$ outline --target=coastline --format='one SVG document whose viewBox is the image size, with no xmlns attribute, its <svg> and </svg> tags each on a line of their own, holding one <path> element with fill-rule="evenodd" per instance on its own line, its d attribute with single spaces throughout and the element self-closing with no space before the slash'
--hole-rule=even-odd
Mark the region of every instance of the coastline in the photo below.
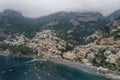
<svg viewBox="0 0 120 80">
<path fill-rule="evenodd" d="M 13 54 L 8 51 L 1 51 L 0 49 L 0 55 L 5 56 L 9 56 Z"/>
<path fill-rule="evenodd" d="M 17 55 L 13 55 L 9 53 L 10 54 L 5 54 L 0 52 L 1 57 L 2 56 L 7 56 L 7 57 L 11 56 L 9 57 L 23 58 L 30 58 L 36 61 L 42 61 L 43 60 L 43 61 L 47 61 L 47 60 L 56 64 L 59 64 L 67 66 L 81 71 L 85 72 L 89 74 L 93 74 L 92 75 L 104 77 L 110 80 L 120 80 L 120 76 L 119 75 L 109 74 L 102 74 L 98 73 L 95 71 L 90 71 L 86 69 L 82 69 L 85 67 L 89 68 L 90 69 L 97 69 L 97 67 L 91 66 L 87 66 L 76 62 L 64 59 L 60 58 L 49 58 L 45 59 L 45 57 L 44 60 L 43 59 L 43 58 L 38 58 L 37 56 L 33 55 L 25 55 L 27 56 L 21 55 L 22 56 Z M 83 68 L 81 68 L 82 65 Z"/>
<path fill-rule="evenodd" d="M 2 56 L 12 57 L 21 58 L 29 58 L 33 59 L 36 58 L 36 55 L 25 55 L 13 54 L 8 51 L 0 51 L 0 56 Z"/>
<path fill-rule="evenodd" d="M 51 58 L 47 60 L 57 64 L 60 64 L 71 67 L 72 68 L 74 68 L 84 72 L 98 76 L 106 77 L 104 75 L 100 74 L 99 74 L 95 71 L 91 72 L 93 71 L 90 71 L 83 69 L 84 67 L 90 68 L 95 70 L 96 69 L 98 68 L 91 66 L 86 66 L 82 64 L 68 60 L 64 59 L 60 58 L 62 59 L 57 59 Z M 81 68 L 82 66 L 83 68 Z"/>
<path fill-rule="evenodd" d="M 98 76 L 104 77 L 110 80 L 120 80 L 120 76 L 119 75 L 109 74 L 110 73 L 106 74 L 101 74 L 96 72 L 92 72 L 88 70 L 82 68 L 79 66 L 85 66 L 89 68 L 93 68 L 91 69 L 95 68 L 93 69 L 97 68 L 96 69 L 98 68 L 93 66 L 88 66 L 75 62 L 68 60 L 60 58 L 62 59 L 53 58 L 51 58 L 47 60 L 57 64 L 61 64 L 69 67 L 74 68 L 81 71 L 86 72 L 86 73 Z M 76 63 L 77 65 L 78 66 L 75 65 Z"/>
</svg>

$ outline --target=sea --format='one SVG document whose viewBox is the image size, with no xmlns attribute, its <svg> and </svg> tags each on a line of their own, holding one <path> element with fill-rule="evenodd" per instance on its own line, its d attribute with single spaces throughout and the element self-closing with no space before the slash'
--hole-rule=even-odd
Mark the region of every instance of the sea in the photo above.
<svg viewBox="0 0 120 80">
<path fill-rule="evenodd" d="M 94 75 L 90 74 L 84 72 L 67 66 L 53 63 L 49 61 L 31 61 L 31 59 L 29 58 L 18 58 L 12 57 L 0 56 L 0 80 L 109 80 L 104 77 Z"/>
</svg>

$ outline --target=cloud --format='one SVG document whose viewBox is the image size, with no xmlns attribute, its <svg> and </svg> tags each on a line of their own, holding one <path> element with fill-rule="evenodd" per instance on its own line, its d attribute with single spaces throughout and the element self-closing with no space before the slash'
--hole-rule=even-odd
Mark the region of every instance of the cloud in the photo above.
<svg viewBox="0 0 120 80">
<path fill-rule="evenodd" d="M 0 11 L 4 10 L 5 9 L 10 9 L 22 12 L 23 15 L 29 17 L 38 17 L 46 15 L 60 11 L 70 11 L 85 12 L 100 12 L 104 14 L 105 15 L 107 15 L 116 10 L 120 8 L 120 0 L 0 0 Z"/>
</svg>

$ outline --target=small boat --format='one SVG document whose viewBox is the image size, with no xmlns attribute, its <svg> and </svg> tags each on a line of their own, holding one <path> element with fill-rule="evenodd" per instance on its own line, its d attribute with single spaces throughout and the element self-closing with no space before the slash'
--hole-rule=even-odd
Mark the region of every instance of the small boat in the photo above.
<svg viewBox="0 0 120 80">
<path fill-rule="evenodd" d="M 50 75 L 48 72 L 48 77 Z"/>
<path fill-rule="evenodd" d="M 36 65 L 34 68 L 35 69 L 37 69 Z"/>
<path fill-rule="evenodd" d="M 3 74 L 7 71 L 3 71 L 1 73 Z"/>
<path fill-rule="evenodd" d="M 38 61 L 38 59 L 34 59 L 32 60 L 31 61 L 31 62 Z"/>
<path fill-rule="evenodd" d="M 9 69 L 10 72 L 14 70 L 10 69 Z"/>
<path fill-rule="evenodd" d="M 47 59 L 40 59 L 40 61 L 47 61 Z"/>
<path fill-rule="evenodd" d="M 39 75 L 38 79 L 42 79 Z"/>
<path fill-rule="evenodd" d="M 25 75 L 29 73 L 25 72 L 24 72 Z"/>
<path fill-rule="evenodd" d="M 44 69 L 47 67 L 43 66 Z"/>
<path fill-rule="evenodd" d="M 42 79 L 37 72 L 36 74 L 35 72 L 35 76 L 36 75 L 38 79 Z"/>
<path fill-rule="evenodd" d="M 28 71 L 31 72 L 31 70 Z"/>
</svg>

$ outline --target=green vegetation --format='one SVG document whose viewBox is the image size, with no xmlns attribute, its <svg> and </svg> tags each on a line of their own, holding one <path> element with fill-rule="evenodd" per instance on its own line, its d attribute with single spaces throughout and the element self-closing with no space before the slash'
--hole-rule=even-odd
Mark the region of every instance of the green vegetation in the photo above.
<svg viewBox="0 0 120 80">
<path fill-rule="evenodd" d="M 115 50 L 110 51 L 114 54 L 116 54 L 118 52 Z"/>
<path fill-rule="evenodd" d="M 93 34 L 94 33 L 96 32 L 94 31 L 101 30 L 104 32 L 102 33 L 109 33 L 109 27 L 104 25 L 108 22 L 107 21 L 101 20 L 100 20 L 93 22 L 78 22 L 81 23 L 77 26 L 74 26 L 74 25 L 66 21 L 65 20 L 64 18 L 63 22 L 60 23 L 60 24 L 50 27 L 46 28 L 49 29 L 50 29 L 54 30 L 58 37 L 60 37 L 65 40 L 69 42 L 70 43 L 75 44 L 73 45 L 86 44 L 90 42 L 92 42 L 96 39 L 92 39 L 86 42 L 84 38 L 88 36 Z M 72 32 L 70 33 L 66 33 L 69 31 L 72 30 Z"/>
<path fill-rule="evenodd" d="M 99 49 L 99 51 L 96 55 L 95 53 L 95 59 L 93 59 L 92 64 L 95 66 L 106 66 L 108 63 L 104 60 L 106 60 L 106 57 L 104 55 L 105 49 Z"/>
<path fill-rule="evenodd" d="M 75 58 L 75 62 L 83 63 L 81 58 Z"/>
<path fill-rule="evenodd" d="M 74 48 L 74 46 L 67 44 L 65 48 L 66 49 L 57 49 L 63 53 L 68 51 L 72 51 Z"/>
<path fill-rule="evenodd" d="M 0 38 L 0 42 L 1 41 L 5 40 L 5 38 Z"/>
<path fill-rule="evenodd" d="M 113 33 L 112 32 L 112 37 L 113 35 L 115 40 L 120 39 L 120 29 L 119 29 Z"/>
<path fill-rule="evenodd" d="M 8 51 L 9 49 L 11 53 L 15 54 L 20 53 L 24 55 L 26 55 L 37 54 L 37 51 L 36 51 L 32 49 L 27 47 L 28 46 L 22 45 L 14 45 L 14 46 L 9 44 L 3 43 L 1 43 L 0 46 L 0 50 L 4 50 L 3 51 L 8 49 Z"/>
</svg>

